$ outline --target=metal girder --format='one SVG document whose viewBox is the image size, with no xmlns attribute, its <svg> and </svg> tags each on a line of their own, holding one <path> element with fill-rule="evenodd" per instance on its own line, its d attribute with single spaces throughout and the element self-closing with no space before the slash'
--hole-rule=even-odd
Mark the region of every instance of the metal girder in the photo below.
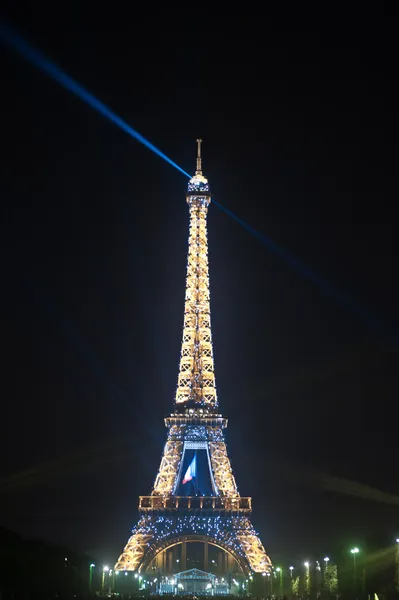
<svg viewBox="0 0 399 600">
<path fill-rule="evenodd" d="M 188 402 L 213 409 L 217 408 L 217 396 L 215 383 L 213 354 L 210 313 L 206 218 L 207 214 L 207 202 L 200 202 L 197 198 L 190 203 L 190 219 L 189 246 L 187 264 L 186 289 L 183 334 L 180 363 L 175 401 L 178 406 Z"/>
<path fill-rule="evenodd" d="M 259 538 L 255 533 L 248 532 L 246 533 L 238 533 L 237 536 L 238 541 L 247 560 L 251 570 L 256 573 L 260 573 L 267 572 L 271 569 L 272 563 L 263 546 Z"/>
<path fill-rule="evenodd" d="M 141 533 L 141 525 L 140 521 L 132 535 L 129 539 L 114 568 L 117 571 L 135 571 L 139 569 L 148 547 L 149 542 L 153 537 L 154 533 Z"/>
<path fill-rule="evenodd" d="M 210 442 L 209 447 L 212 467 L 215 484 L 220 494 L 228 496 L 239 496 L 235 480 L 228 455 L 226 445 L 224 441 L 217 442 Z"/>
<path fill-rule="evenodd" d="M 181 459 L 183 446 L 183 442 L 181 441 L 168 438 L 164 448 L 164 452 L 161 461 L 159 471 L 154 484 L 152 495 L 163 495 L 167 496 L 172 494 L 175 485 Z"/>
</svg>

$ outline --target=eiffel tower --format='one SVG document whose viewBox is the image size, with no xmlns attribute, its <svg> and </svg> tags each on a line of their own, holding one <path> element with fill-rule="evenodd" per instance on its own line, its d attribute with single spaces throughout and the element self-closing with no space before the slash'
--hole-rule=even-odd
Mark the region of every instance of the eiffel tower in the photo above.
<svg viewBox="0 0 399 600">
<path fill-rule="evenodd" d="M 227 452 L 223 431 L 227 426 L 227 420 L 219 411 L 215 382 L 210 310 L 207 238 L 207 213 L 211 198 L 209 183 L 202 173 L 201 152 L 201 140 L 197 139 L 196 174 L 189 180 L 186 198 L 189 208 L 190 218 L 183 337 L 174 412 L 164 419 L 168 434 L 158 473 L 150 496 L 139 496 L 140 518 L 115 566 L 115 571 L 157 572 L 163 574 L 186 570 L 190 566 L 197 566 L 207 571 L 218 565 L 219 573 L 266 574 L 271 571 L 271 562 L 250 520 L 252 498 L 240 496 Z M 200 559 L 190 563 L 190 548 L 197 546 L 196 559 L 202 553 Z"/>
</svg>

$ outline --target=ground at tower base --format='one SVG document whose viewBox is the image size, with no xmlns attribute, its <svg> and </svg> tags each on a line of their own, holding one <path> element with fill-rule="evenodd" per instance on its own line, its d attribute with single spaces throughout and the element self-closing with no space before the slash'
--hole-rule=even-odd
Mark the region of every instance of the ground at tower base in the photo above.
<svg viewBox="0 0 399 600">
<path fill-rule="evenodd" d="M 198 559 L 187 559 L 186 569 L 181 571 L 181 564 L 177 554 L 173 554 L 172 573 L 165 575 L 154 570 L 143 575 L 136 573 L 119 573 L 105 566 L 106 571 L 102 572 L 102 581 L 106 585 L 100 587 L 100 593 L 109 595 L 115 593 L 134 597 L 157 596 L 164 598 L 175 596 L 249 597 L 276 600 L 399 600 L 399 538 L 394 538 L 385 548 L 368 546 L 364 543 L 360 546 L 350 546 L 334 550 L 334 555 L 322 555 L 317 558 L 310 552 L 311 559 L 297 559 L 291 563 L 284 561 L 273 566 L 269 572 L 244 574 L 238 574 L 229 570 L 222 572 L 227 564 L 218 564 L 215 559 L 211 559 L 206 572 L 201 567 L 201 553 L 199 547 L 196 555 L 194 551 L 190 555 Z"/>
<path fill-rule="evenodd" d="M 222 576 L 218 573 L 219 566 L 211 562 L 205 578 L 199 569 L 190 582 L 190 573 L 179 576 L 179 562 L 173 575 L 163 582 L 153 573 L 145 576 L 130 572 L 116 572 L 99 556 L 89 556 L 76 553 L 64 547 L 49 546 L 43 543 L 25 540 L 18 535 L 0 527 L 0 600 L 73 600 L 111 597 L 124 600 L 149 597 L 167 600 L 177 594 L 193 597 L 213 596 L 226 599 L 240 596 L 271 600 L 399 600 L 399 537 L 389 539 L 382 535 L 379 542 L 369 538 L 362 539 L 358 546 L 351 546 L 344 540 L 345 546 L 331 546 L 332 542 L 326 538 L 326 547 L 332 551 L 327 555 L 315 553 L 310 543 L 305 548 L 302 556 L 291 557 L 288 544 L 285 556 L 280 556 L 270 575 L 254 574 L 239 580 L 230 575 Z M 190 562 L 187 572 L 194 568 Z"/>
</svg>

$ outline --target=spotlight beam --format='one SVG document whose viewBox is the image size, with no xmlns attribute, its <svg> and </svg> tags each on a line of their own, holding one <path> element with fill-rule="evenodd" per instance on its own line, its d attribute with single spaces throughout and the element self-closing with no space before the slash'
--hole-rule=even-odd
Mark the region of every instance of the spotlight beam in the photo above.
<svg viewBox="0 0 399 600">
<path fill-rule="evenodd" d="M 107 118 L 121 129 L 189 178 L 191 176 L 153 144 L 137 131 L 127 124 L 124 120 L 72 78 L 57 67 L 57 65 L 36 49 L 10 28 L 0 23 L 0 40 L 36 67 L 44 72 L 56 81 L 62 86 L 74 94 L 102 115 Z"/>
<path fill-rule="evenodd" d="M 396 331 L 380 318 L 369 310 L 366 306 L 362 305 L 350 294 L 344 290 L 340 290 L 320 274 L 310 268 L 298 258 L 288 252 L 265 235 L 255 229 L 231 211 L 218 203 L 212 198 L 212 203 L 234 220 L 276 255 L 280 257 L 300 275 L 317 286 L 324 295 L 333 299 L 339 304 L 347 308 L 377 333 L 389 339 L 396 346 L 399 341 L 399 337 Z"/>
<path fill-rule="evenodd" d="M 189 174 L 124 120 L 72 78 L 58 68 L 56 64 L 35 48 L 9 27 L 0 22 L 0 40 L 9 47 L 37 68 L 44 72 L 95 110 L 168 163 L 187 177 L 192 178 Z M 366 307 L 362 306 L 348 293 L 339 289 L 307 266 L 294 256 L 290 254 L 267 237 L 256 230 L 232 212 L 224 207 L 213 199 L 214 204 L 238 223 L 288 264 L 303 277 L 314 283 L 325 294 L 347 308 L 379 334 L 387 338 L 397 346 L 399 341 L 398 333 L 384 321 L 374 314 Z"/>
</svg>

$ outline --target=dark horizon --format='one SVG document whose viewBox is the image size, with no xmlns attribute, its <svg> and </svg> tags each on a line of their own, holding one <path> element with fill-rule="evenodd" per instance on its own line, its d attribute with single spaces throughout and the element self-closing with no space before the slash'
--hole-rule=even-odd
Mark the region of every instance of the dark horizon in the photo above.
<svg viewBox="0 0 399 600">
<path fill-rule="evenodd" d="M 399 533 L 397 409 L 398 315 L 396 208 L 397 97 L 392 66 L 362 34 L 335 37 L 269 30 L 264 48 L 253 41 L 235 39 L 233 29 L 216 36 L 208 47 L 187 34 L 146 36 L 150 21 L 132 39 L 128 24 L 97 14 L 93 20 L 72 11 L 48 27 L 41 8 L 27 20 L 10 10 L 9 19 L 21 34 L 190 174 L 195 169 L 196 137 L 203 137 L 203 167 L 216 201 L 285 251 L 283 255 L 274 251 L 215 205 L 210 205 L 208 219 L 212 324 L 217 388 L 221 412 L 228 418 L 227 443 L 240 494 L 253 497 L 253 522 L 269 555 L 305 559 L 377 538 L 389 545 Z M 2 345 L 4 399 L 0 481 L 0 525 L 22 534 L 112 560 L 118 558 L 137 519 L 137 496 L 149 494 L 157 472 L 167 433 L 162 419 L 173 410 L 182 330 L 188 229 L 187 178 L 14 53 L 3 47 L 3 146 L 8 150 L 4 162 Z M 320 276 L 313 280 L 290 264 L 290 256 Z"/>
</svg>

